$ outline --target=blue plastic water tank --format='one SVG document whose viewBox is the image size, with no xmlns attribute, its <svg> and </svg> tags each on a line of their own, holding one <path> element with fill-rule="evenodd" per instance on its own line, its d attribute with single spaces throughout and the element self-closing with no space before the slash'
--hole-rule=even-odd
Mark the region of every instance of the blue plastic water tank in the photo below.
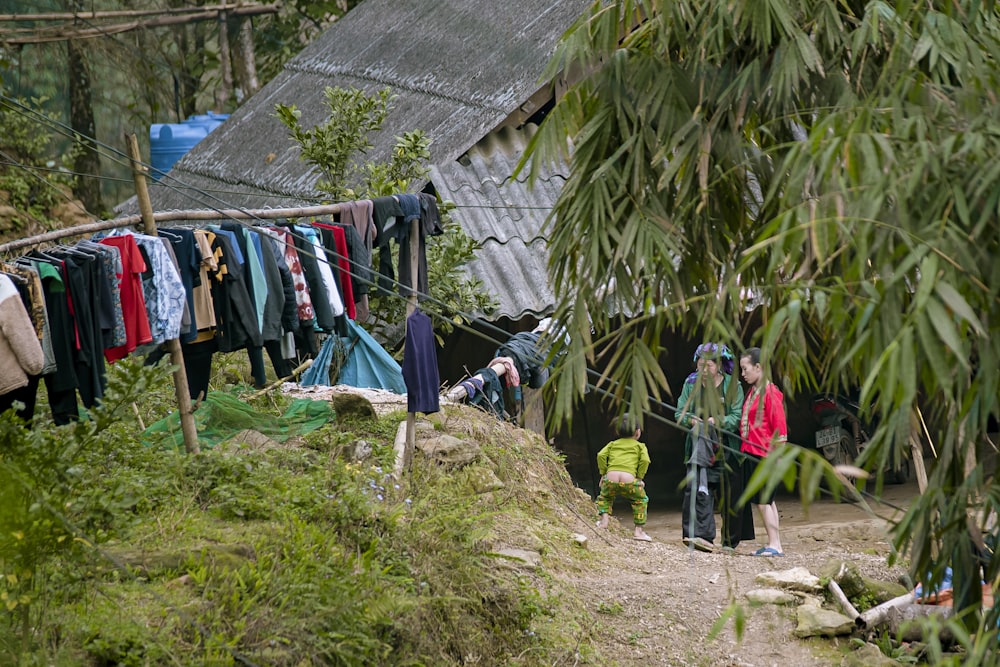
<svg viewBox="0 0 1000 667">
<path fill-rule="evenodd" d="M 182 121 L 186 124 L 198 125 L 205 127 L 209 133 L 220 125 L 223 121 L 229 117 L 229 114 L 218 114 L 210 111 L 205 114 L 197 114 Z"/>
<path fill-rule="evenodd" d="M 173 164 L 226 119 L 229 115 L 210 113 L 192 116 L 181 123 L 159 123 L 150 125 L 150 159 L 154 181 L 159 179 L 172 168 Z"/>
</svg>

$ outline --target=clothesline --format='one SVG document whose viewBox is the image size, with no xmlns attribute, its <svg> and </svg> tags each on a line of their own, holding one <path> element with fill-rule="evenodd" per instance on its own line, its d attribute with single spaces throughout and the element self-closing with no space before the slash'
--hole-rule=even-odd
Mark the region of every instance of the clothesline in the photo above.
<svg viewBox="0 0 1000 667">
<path fill-rule="evenodd" d="M 294 218 L 335 214 L 341 211 L 342 203 L 302 207 L 257 209 L 200 209 L 163 211 L 154 213 L 154 221 L 158 223 L 185 220 L 213 220 L 234 219 L 238 220 L 259 219 Z M 142 223 L 142 215 L 132 215 L 113 219 L 82 224 L 0 244 L 0 252 L 7 252 L 34 245 L 78 235 L 83 235 L 115 228 L 132 226 Z"/>
</svg>

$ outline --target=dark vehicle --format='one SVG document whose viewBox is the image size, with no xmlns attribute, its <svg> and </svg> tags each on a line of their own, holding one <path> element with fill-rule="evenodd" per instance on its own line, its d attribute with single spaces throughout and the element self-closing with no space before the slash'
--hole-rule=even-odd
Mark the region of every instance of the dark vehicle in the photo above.
<svg viewBox="0 0 1000 667">
<path fill-rule="evenodd" d="M 864 423 L 858 418 L 859 408 L 858 403 L 844 396 L 829 394 L 818 394 L 812 400 L 811 411 L 820 428 L 815 433 L 815 447 L 834 465 L 853 465 L 858 456 L 862 453 L 870 440 L 871 433 L 874 429 L 873 425 Z M 892 484 L 903 484 L 910 478 L 910 462 L 908 457 L 901 456 L 898 468 L 885 474 L 885 482 Z"/>
</svg>

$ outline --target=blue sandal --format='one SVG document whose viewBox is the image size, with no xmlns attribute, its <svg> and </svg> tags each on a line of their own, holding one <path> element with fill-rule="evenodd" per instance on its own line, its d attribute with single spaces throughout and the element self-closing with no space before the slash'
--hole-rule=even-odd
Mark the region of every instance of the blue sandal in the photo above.
<svg viewBox="0 0 1000 667">
<path fill-rule="evenodd" d="M 769 547 L 763 547 L 759 549 L 753 553 L 754 556 L 775 557 L 784 557 L 784 553 L 777 550 L 773 548 L 768 546 Z"/>
</svg>

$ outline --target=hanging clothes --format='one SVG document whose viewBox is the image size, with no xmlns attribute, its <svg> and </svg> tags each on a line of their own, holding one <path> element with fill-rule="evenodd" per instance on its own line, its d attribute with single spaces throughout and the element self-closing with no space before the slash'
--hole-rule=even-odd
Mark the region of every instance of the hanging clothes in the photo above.
<svg viewBox="0 0 1000 667">
<path fill-rule="evenodd" d="M 113 362 L 123 358 L 132 352 L 140 345 L 149 343 L 153 340 L 145 304 L 142 288 L 141 274 L 147 269 L 133 234 L 103 237 L 98 243 L 118 248 L 122 263 L 122 273 L 117 276 L 119 282 L 121 305 L 126 332 L 126 344 L 106 349 L 104 354 L 106 361 Z"/>
<path fill-rule="evenodd" d="M 323 245 L 326 251 L 326 256 L 333 270 L 347 316 L 352 320 L 357 318 L 348 252 L 345 233 L 342 228 L 333 224 L 314 221 L 311 226 L 319 230 Z"/>
<path fill-rule="evenodd" d="M 352 269 L 352 288 L 356 305 L 356 318 L 364 323 L 369 317 L 368 295 L 374 283 L 374 274 L 372 270 L 372 253 L 376 243 L 377 229 L 374 214 L 374 203 L 371 199 L 343 203 L 340 215 L 340 223 L 344 228 Z"/>
<path fill-rule="evenodd" d="M 0 396 L 29 385 L 29 376 L 36 376 L 40 374 L 45 364 L 45 357 L 37 333 L 19 292 L 13 281 L 7 274 L 0 273 Z"/>
<path fill-rule="evenodd" d="M 186 306 L 186 297 L 183 284 L 176 266 L 169 256 L 165 239 L 143 234 L 136 234 L 135 238 L 146 261 L 147 270 L 142 273 L 143 294 L 153 343 L 159 344 L 165 341 L 179 338 L 181 323 Z"/>
<path fill-rule="evenodd" d="M 192 341 L 197 335 L 199 327 L 194 300 L 194 287 L 201 285 L 201 275 L 200 271 L 202 256 L 195 238 L 194 231 L 186 228 L 160 228 L 159 234 L 170 242 L 177 264 L 177 268 L 185 293 L 186 318 L 182 318 L 182 325 L 180 339 L 182 343 Z"/>
<path fill-rule="evenodd" d="M 418 309 L 407 317 L 402 372 L 407 391 L 407 412 L 435 413 L 440 410 L 439 399 L 440 380 L 437 360 L 436 343 L 430 318 Z"/>
<path fill-rule="evenodd" d="M 45 361 L 40 374 L 44 374 L 56 370 L 56 364 L 52 341 L 52 336 L 45 304 L 45 298 L 41 278 L 38 271 L 28 261 L 15 264 L 0 264 L 0 270 L 20 277 L 26 282 L 30 304 L 27 308 L 44 353 Z"/>
<path fill-rule="evenodd" d="M 217 231 L 212 246 L 218 268 L 212 277 L 212 298 L 215 309 L 216 328 L 215 337 L 220 352 L 230 352 L 242 349 L 249 345 L 260 347 L 263 343 L 257 323 L 256 313 L 243 278 L 243 271 L 240 263 L 241 255 L 235 245 L 230 241 L 231 235 L 224 231 Z"/>
</svg>

